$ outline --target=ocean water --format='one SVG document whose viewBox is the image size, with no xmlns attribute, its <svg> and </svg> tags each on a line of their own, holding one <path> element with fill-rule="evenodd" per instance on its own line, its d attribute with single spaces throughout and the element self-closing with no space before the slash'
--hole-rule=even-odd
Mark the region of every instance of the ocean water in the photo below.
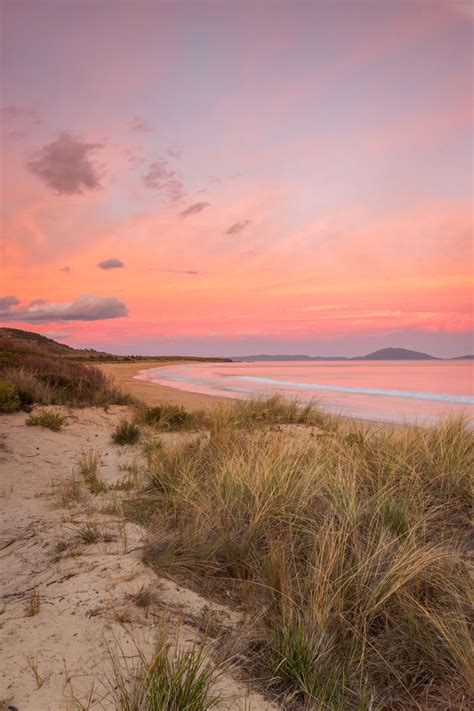
<svg viewBox="0 0 474 711">
<path fill-rule="evenodd" d="M 433 424 L 441 417 L 463 413 L 472 419 L 474 412 L 474 365 L 472 361 L 289 361 L 270 362 L 200 363 L 170 365 L 141 371 L 136 377 L 183 390 L 224 397 L 241 398 L 279 393 L 302 402 L 317 400 L 325 408 L 335 413 L 362 419 L 399 423 L 406 422 Z"/>
</svg>

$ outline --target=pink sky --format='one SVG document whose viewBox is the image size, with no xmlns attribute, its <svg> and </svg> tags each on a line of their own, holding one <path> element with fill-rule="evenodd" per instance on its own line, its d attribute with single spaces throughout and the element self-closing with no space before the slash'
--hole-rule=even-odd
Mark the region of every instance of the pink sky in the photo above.
<svg viewBox="0 0 474 711">
<path fill-rule="evenodd" d="M 472 5 L 460 0 L 357 0 L 182 2 L 107 0 L 2 0 L 2 186 L 0 324 L 33 330 L 69 343 L 123 353 L 238 355 L 261 352 L 356 356 L 385 346 L 400 346 L 448 356 L 472 352 Z"/>
</svg>

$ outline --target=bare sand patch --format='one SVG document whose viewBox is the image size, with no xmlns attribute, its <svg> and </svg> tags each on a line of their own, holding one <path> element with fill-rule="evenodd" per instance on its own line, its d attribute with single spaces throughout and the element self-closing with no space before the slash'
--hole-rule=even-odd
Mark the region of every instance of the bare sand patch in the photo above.
<svg viewBox="0 0 474 711">
<path fill-rule="evenodd" d="M 119 648 L 127 655 L 134 656 L 137 644 L 146 652 L 150 652 L 163 628 L 181 648 L 202 642 L 201 620 L 208 614 L 222 626 L 238 624 L 237 614 L 169 580 L 160 579 L 142 563 L 142 529 L 120 516 L 120 498 L 127 492 L 111 491 L 95 496 L 89 494 L 67 503 L 57 496 L 62 487 L 73 479 L 77 460 L 91 449 L 100 453 L 100 477 L 110 485 L 118 481 L 139 455 L 139 447 L 116 447 L 111 443 L 110 434 L 117 422 L 129 412 L 125 407 L 113 406 L 106 412 L 95 407 L 78 410 L 59 409 L 67 415 L 67 426 L 60 432 L 25 426 L 26 414 L 0 415 L 0 497 L 0 622 L 1 632 L 0 709 L 12 705 L 20 711 L 55 711 L 85 708 L 116 709 L 106 677 L 110 674 L 109 651 Z M 223 700 L 219 708 L 263 710 L 277 707 L 248 689 L 235 668 L 222 676 L 218 684 Z M 97 539 L 86 545 L 80 538 L 80 533 L 86 526 L 98 531 Z M 142 589 L 150 590 L 149 604 L 144 608 L 133 602 Z M 131 367 L 121 365 L 111 367 L 125 368 L 123 378 L 130 377 Z"/>
</svg>

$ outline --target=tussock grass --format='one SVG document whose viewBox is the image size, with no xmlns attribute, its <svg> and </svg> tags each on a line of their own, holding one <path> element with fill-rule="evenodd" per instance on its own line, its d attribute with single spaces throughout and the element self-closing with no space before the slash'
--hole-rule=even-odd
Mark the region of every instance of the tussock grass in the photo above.
<svg viewBox="0 0 474 711">
<path fill-rule="evenodd" d="M 25 424 L 28 426 L 38 426 L 49 429 L 55 432 L 59 432 L 67 421 L 67 417 L 56 412 L 55 412 L 45 410 L 35 415 L 31 415 L 26 419 Z"/>
<path fill-rule="evenodd" d="M 213 433 L 233 428 L 246 429 L 254 429 L 260 426 L 295 424 L 314 426 L 326 431 L 334 431 L 338 428 L 339 422 L 337 418 L 326 412 L 315 401 L 303 404 L 296 400 L 289 400 L 277 394 L 269 397 L 254 398 L 238 401 L 228 405 L 219 405 L 203 416 L 206 427 Z"/>
<path fill-rule="evenodd" d="M 206 711 L 217 707 L 221 699 L 213 689 L 213 685 L 221 673 L 220 669 L 208 661 L 202 649 L 194 648 L 186 651 L 171 648 L 162 635 L 158 643 L 155 653 L 149 658 L 137 647 L 135 661 L 128 661 L 130 656 L 116 651 L 110 654 L 112 673 L 110 684 L 113 697 L 118 709 L 122 711 Z"/>
<path fill-rule="evenodd" d="M 115 444 L 122 445 L 132 445 L 137 443 L 140 438 L 140 428 L 135 424 L 124 420 L 118 424 L 112 435 L 112 440 Z"/>
<path fill-rule="evenodd" d="M 80 456 L 77 465 L 78 475 L 83 479 L 89 491 L 94 494 L 104 493 L 107 489 L 107 484 L 101 479 L 99 474 L 102 463 L 101 454 L 96 450 L 92 449 Z"/>
<path fill-rule="evenodd" d="M 194 429 L 200 426 L 199 418 L 195 414 L 187 412 L 184 407 L 167 403 L 147 408 L 138 411 L 137 420 L 142 423 L 162 431 L 179 431 L 189 429 Z"/>
<path fill-rule="evenodd" d="M 130 508 L 131 515 L 151 526 L 145 559 L 160 572 L 187 582 L 210 594 L 225 595 L 255 616 L 256 637 L 246 651 L 250 666 L 262 685 L 283 700 L 284 708 L 339 709 L 468 708 L 473 679 L 470 582 L 466 554 L 469 540 L 474 440 L 465 420 L 449 420 L 432 429 L 346 426 L 343 432 L 327 437 L 297 439 L 261 427 L 249 432 L 246 425 L 215 427 L 210 439 L 162 449 L 158 457 L 150 457 L 150 491 Z"/>
</svg>

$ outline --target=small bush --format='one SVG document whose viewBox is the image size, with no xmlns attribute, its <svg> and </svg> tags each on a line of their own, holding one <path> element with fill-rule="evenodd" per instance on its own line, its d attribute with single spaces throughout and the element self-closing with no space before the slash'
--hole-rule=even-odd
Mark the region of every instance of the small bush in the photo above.
<svg viewBox="0 0 474 711">
<path fill-rule="evenodd" d="M 124 420 L 125 421 L 120 422 L 112 434 L 112 440 L 115 444 L 122 445 L 130 444 L 131 445 L 136 444 L 140 438 L 140 431 L 137 425 Z"/>
<path fill-rule="evenodd" d="M 59 413 L 45 411 L 36 415 L 32 415 L 26 420 L 25 424 L 28 426 L 38 426 L 49 429 L 56 432 L 60 431 L 67 420 L 67 418 Z"/>
<path fill-rule="evenodd" d="M 196 419 L 192 414 L 187 412 L 183 407 L 172 404 L 165 404 L 148 408 L 142 415 L 141 420 L 148 425 L 164 431 L 177 431 L 189 428 L 196 424 Z"/>
<path fill-rule="evenodd" d="M 13 385 L 2 379 L 0 379 L 0 412 L 4 413 L 16 411 L 21 408 L 21 400 L 17 389 Z"/>
</svg>

